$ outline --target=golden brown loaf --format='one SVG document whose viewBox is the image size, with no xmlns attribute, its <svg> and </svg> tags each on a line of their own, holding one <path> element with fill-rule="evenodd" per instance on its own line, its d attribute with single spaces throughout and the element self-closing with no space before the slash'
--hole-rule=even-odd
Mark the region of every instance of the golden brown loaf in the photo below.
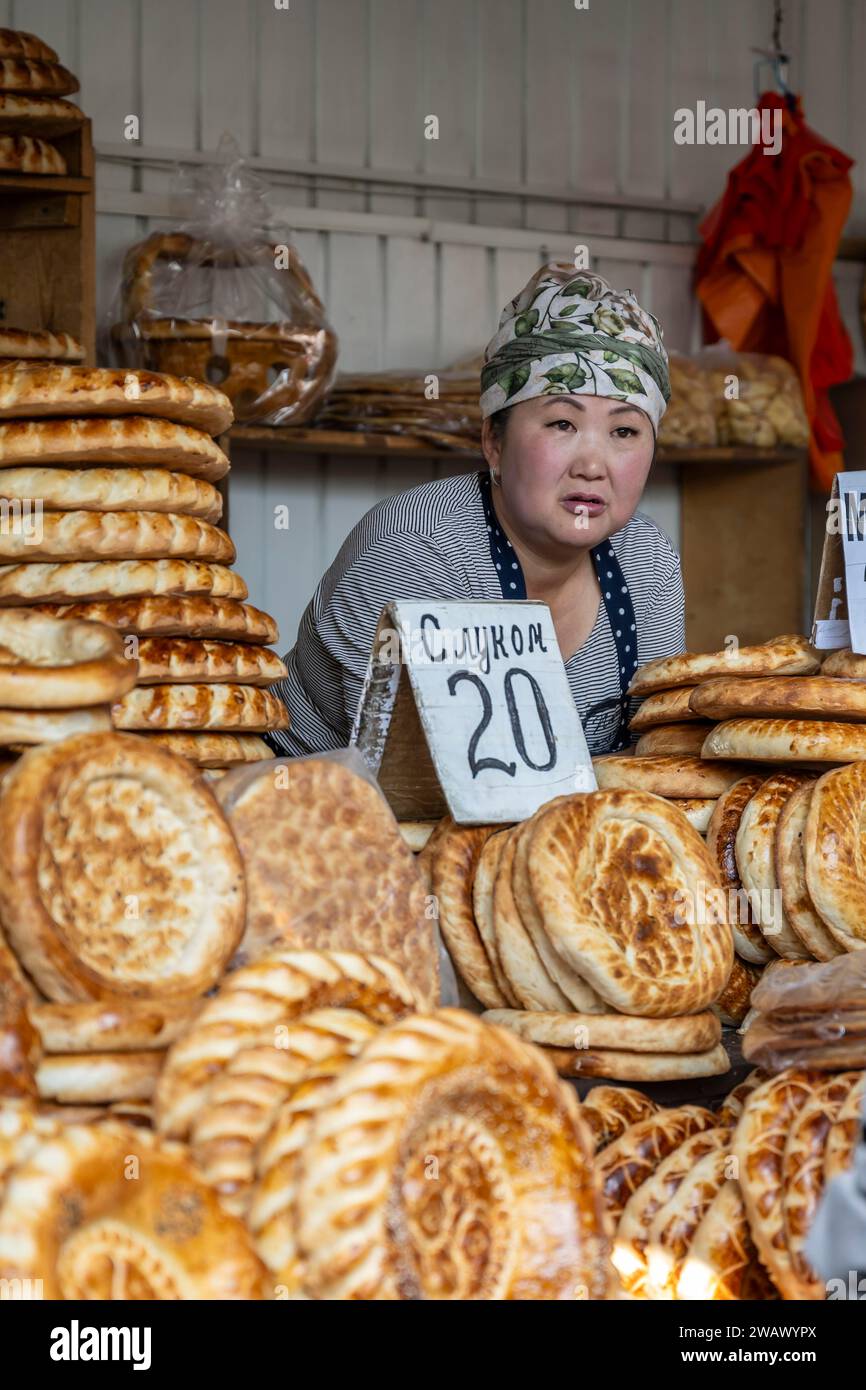
<svg viewBox="0 0 866 1390">
<path fill-rule="evenodd" d="M 824 1189 L 824 1154 L 829 1133 L 842 1105 L 861 1072 L 849 1071 L 828 1078 L 816 1086 L 812 1098 L 799 1110 L 787 1134 L 782 1167 L 784 1235 L 790 1259 L 790 1287 L 799 1289 L 796 1296 L 800 1299 L 824 1300 L 827 1295 L 826 1285 L 817 1276 L 805 1257 L 804 1246 Z"/>
<path fill-rule="evenodd" d="M 126 658 L 120 636 L 103 625 L 51 618 L 25 609 L 0 609 L 0 708 L 27 709 L 69 709 L 107 703 L 131 689 L 136 679 L 136 662 Z"/>
<path fill-rule="evenodd" d="M 3 325 L 0 329 L 0 358 L 69 360 L 73 361 L 82 359 L 84 354 L 81 342 L 68 333 L 31 329 L 21 329 Z M 0 116 L 4 113 L 0 102 Z"/>
<path fill-rule="evenodd" d="M 317 1009 L 356 1010 L 380 1026 L 411 1013 L 420 1006 L 419 998 L 398 966 L 385 958 L 344 951 L 289 950 L 267 954 L 252 964 L 226 973 L 216 994 L 208 1000 L 187 1031 L 170 1049 L 157 1087 L 155 1116 L 159 1131 L 172 1138 L 186 1138 L 202 1104 L 205 1091 L 243 1051 L 282 1039 L 279 1030 Z"/>
<path fill-rule="evenodd" d="M 815 784 L 804 830 L 803 842 L 807 888 L 815 909 L 833 937 L 847 951 L 859 949 L 866 941 L 866 866 L 864 862 L 864 813 L 866 809 L 866 767 L 859 762 L 824 774 Z"/>
<path fill-rule="evenodd" d="M 697 798 L 718 797 L 743 774 L 744 769 L 734 763 L 706 763 L 699 756 L 677 755 L 636 756 L 632 755 L 608 754 L 593 758 L 592 763 L 599 789 L 633 789 L 670 798 Z"/>
<path fill-rule="evenodd" d="M 777 823 L 774 847 L 775 876 L 781 891 L 785 917 L 812 957 L 820 961 L 827 961 L 844 952 L 844 948 L 836 941 L 816 911 L 808 890 L 803 842 L 803 837 L 815 783 L 810 781 L 794 790 L 785 803 Z"/>
<path fill-rule="evenodd" d="M 730 973 L 733 957 L 732 937 L 726 921 L 717 871 L 704 842 L 670 803 L 650 794 L 632 791 L 609 791 L 571 797 L 541 818 L 530 846 L 528 870 L 534 898 L 546 932 L 557 950 L 609 1005 L 623 1012 L 650 1018 L 699 1013 L 720 993 Z"/>
<path fill-rule="evenodd" d="M 117 1101 L 148 1101 L 152 1099 L 162 1064 L 162 1054 L 151 1051 L 128 1051 L 113 1053 L 56 1054 L 43 1056 L 36 1073 L 39 1099 L 64 1104 L 105 1104 Z"/>
<path fill-rule="evenodd" d="M 821 674 L 830 677 L 840 677 L 862 679 L 866 678 L 866 656 L 854 653 L 850 648 L 830 652 L 824 659 L 821 668 Z"/>
<path fill-rule="evenodd" d="M 640 1091 L 626 1087 L 598 1085 L 593 1087 L 581 1104 L 581 1117 L 593 1136 L 595 1143 L 595 1152 L 598 1153 L 633 1124 L 652 1115 L 658 1108 L 655 1102 Z"/>
<path fill-rule="evenodd" d="M 156 743 L 200 767 L 210 769 L 228 769 L 275 758 L 273 751 L 259 736 L 223 733 L 167 732 L 146 734 L 147 739 Z"/>
<path fill-rule="evenodd" d="M 483 844 L 476 865 L 472 883 L 472 901 L 474 921 L 490 966 L 497 989 L 510 1007 L 519 1008 L 519 1001 L 501 965 L 494 922 L 493 905 L 495 885 L 506 840 L 509 833 L 508 829 L 500 829 L 489 836 Z M 401 824 L 401 833 L 405 836 L 405 825 Z"/>
<path fill-rule="evenodd" d="M 866 758 L 866 724 L 846 723 L 828 720 L 770 719 L 745 717 L 723 721 L 709 733 L 703 747 L 702 757 L 710 759 L 750 759 L 771 762 L 846 762 Z"/>
<path fill-rule="evenodd" d="M 0 419 L 31 419 L 43 416 L 99 416 L 151 415 L 201 429 L 216 436 L 228 428 L 233 418 L 230 402 L 223 393 L 200 381 L 147 371 L 73 366 L 32 366 L 20 363 L 0 370 Z"/>
<path fill-rule="evenodd" d="M 39 1003 L 31 1006 L 30 1015 L 47 1053 L 73 1053 L 147 1051 L 162 1051 L 188 1028 L 201 1005 L 199 1001 L 182 1000 L 178 1002 L 120 998 L 69 1003 Z"/>
<path fill-rule="evenodd" d="M 0 90 L 9 92 L 42 93 L 58 96 L 67 96 L 80 90 L 78 80 L 64 67 L 55 61 L 48 62 L 33 58 L 14 56 L 0 57 Z"/>
<path fill-rule="evenodd" d="M 654 726 L 641 735 L 634 748 L 634 757 L 659 756 L 681 756 L 699 757 L 707 734 L 714 725 L 709 721 L 695 719 L 691 724 L 687 722 Z"/>
<path fill-rule="evenodd" d="M 211 791 L 188 764 L 143 739 L 117 734 L 85 735 L 29 751 L 6 774 L 0 806 L 0 920 L 14 950 L 47 998 L 59 1002 L 119 995 L 164 999 L 201 994 L 219 979 L 243 932 L 245 897 L 242 864 L 235 840 Z"/>
<path fill-rule="evenodd" d="M 678 688 L 661 690 L 644 698 L 628 725 L 631 732 L 641 732 L 652 727 L 676 722 L 692 720 L 698 718 L 690 707 L 689 701 L 691 693 L 696 687 L 687 685 Z"/>
<path fill-rule="evenodd" d="M 601 1152 L 596 1165 L 601 1174 L 606 1207 L 613 1220 L 617 1221 L 630 1198 L 668 1156 L 693 1134 L 716 1127 L 716 1119 L 709 1110 L 695 1105 L 688 1105 L 677 1108 L 661 1110 L 631 1125 Z"/>
<path fill-rule="evenodd" d="M 484 846 L 494 831 L 494 826 L 458 826 L 449 818 L 436 842 L 431 865 L 432 892 L 437 904 L 439 928 L 457 971 L 472 994 L 487 1008 L 503 1008 L 508 1000 L 499 987 L 475 920 L 472 894 L 475 871 Z"/>
<path fill-rule="evenodd" d="M 67 1125 L 35 1145 L 26 1159 L 12 1169 L 0 1211 L 0 1277 L 39 1280 L 46 1299 L 263 1299 L 271 1294 L 271 1284 L 242 1223 L 222 1209 L 217 1195 L 197 1173 L 186 1155 L 176 1146 L 164 1145 L 140 1128 L 113 1120 L 97 1125 Z M 129 1181 L 129 1156 L 140 1156 L 137 1180 Z"/>
<path fill-rule="evenodd" d="M 85 117 L 80 107 L 69 101 L 59 98 L 47 96 L 36 96 L 19 92 L 0 92 L 0 130 L 10 133 L 17 133 L 24 129 L 31 133 L 50 137 L 67 133 L 83 123 Z"/>
<path fill-rule="evenodd" d="M 16 30 L 9 28 L 0 28 L 0 58 L 23 58 L 51 64 L 59 62 L 57 52 L 37 36 L 27 31 Z"/>
<path fill-rule="evenodd" d="M 427 1016 L 413 1016 L 382 1030 L 334 1080 L 325 1104 L 317 1111 L 302 1155 L 298 1195 L 298 1240 L 307 1291 L 317 1298 L 385 1299 L 528 1300 L 604 1298 L 608 1285 L 606 1226 L 590 1136 L 582 1125 L 576 1100 L 539 1050 L 461 1010 L 446 1009 Z M 425 1181 L 434 1154 L 437 1182 Z"/>
<path fill-rule="evenodd" d="M 733 648 L 713 653 L 694 654 L 690 653 L 655 659 L 639 668 L 630 685 L 629 692 L 632 696 L 643 696 L 658 690 L 694 684 L 714 676 L 755 676 L 811 674 L 819 669 L 819 662 L 805 638 L 796 634 L 779 636 L 760 644 Z"/>
<path fill-rule="evenodd" d="M 522 921 L 514 897 L 512 882 L 512 873 L 515 849 L 521 826 L 516 826 L 506 834 L 494 883 L 492 907 L 494 932 L 501 967 L 519 1004 L 531 1010 L 569 1011 L 571 1002 L 549 975 L 526 927 Z"/>
<path fill-rule="evenodd" d="M 271 645 L 279 639 L 277 624 L 269 615 L 251 606 L 232 599 L 182 595 L 162 595 L 63 603 L 38 603 L 33 610 L 55 616 L 72 617 L 104 623 L 123 633 L 149 637 L 183 637 L 257 643 Z"/>
<path fill-rule="evenodd" d="M 578 1049 L 583 1048 L 600 1048 L 640 1052 L 697 1052 L 714 1046 L 721 1040 L 721 1024 L 710 1011 L 696 1015 L 661 1019 L 632 1017 L 616 1013 L 596 1014 L 560 1013 L 496 1009 L 482 1015 L 486 1022 L 507 1028 L 525 1039 L 540 1046 Z"/>
<path fill-rule="evenodd" d="M 404 845 L 392 813 L 377 788 L 346 766 L 323 757 L 238 768 L 215 784 L 215 792 L 229 820 L 243 855 L 248 893 L 246 927 L 238 959 L 253 960 L 273 949 L 363 950 L 396 962 L 427 1007 L 439 1001 L 438 950 L 430 909 L 412 852 Z"/>
<path fill-rule="evenodd" d="M 156 468 L 113 468 L 71 469 L 27 465 L 0 469 L 0 498 L 12 500 L 38 499 L 44 512 L 72 512 L 76 511 L 113 512 L 180 513 L 213 523 L 219 521 L 222 511 L 222 497 L 212 485 L 189 475 Z"/>
<path fill-rule="evenodd" d="M 282 701 L 268 691 L 254 686 L 220 683 L 168 684 L 138 686 L 113 703 L 111 712 L 114 728 L 127 730 L 243 730 L 252 733 L 288 727 L 288 713 Z"/>
<path fill-rule="evenodd" d="M 138 685 L 180 682 L 237 682 L 247 686 L 267 686 L 285 677 L 287 670 L 281 659 L 268 648 L 247 643 L 181 638 L 150 638 L 141 638 L 137 645 Z"/>
<path fill-rule="evenodd" d="M 55 146 L 45 140 L 27 135 L 0 134 L 0 170 L 25 174 L 52 175 L 65 175 L 67 170 L 66 161 Z"/>
<path fill-rule="evenodd" d="M 751 905 L 743 887 L 736 861 L 736 839 L 742 815 L 751 798 L 764 782 L 766 774 L 758 771 L 741 778 L 719 797 L 706 832 L 706 843 L 718 870 L 729 903 L 728 917 L 732 930 L 736 951 L 745 960 L 756 963 L 763 963 L 773 959 L 775 954 L 764 939 L 751 909 Z"/>
<path fill-rule="evenodd" d="M 686 818 L 690 825 L 702 835 L 706 835 L 713 812 L 718 802 L 718 798 L 676 798 L 672 803 L 679 812 Z"/>
<path fill-rule="evenodd" d="M 786 916 L 775 872 L 774 857 L 775 836 L 782 809 L 793 791 L 813 779 L 811 774 L 792 772 L 778 772 L 768 777 L 748 801 L 741 816 L 735 843 L 736 862 L 742 883 L 749 896 L 752 918 L 759 927 L 766 942 L 778 955 L 788 958 L 809 958 L 811 953 L 796 934 Z"/>
<path fill-rule="evenodd" d="M 107 733 L 111 730 L 110 707 L 106 704 L 78 709 L 28 709 L 0 708 L 0 744 L 15 749 L 27 745 L 54 742 L 70 738 L 75 735 Z M 3 776 L 8 769 L 3 768 Z"/>
<path fill-rule="evenodd" d="M 695 714 L 711 719 L 727 719 L 750 715 L 781 718 L 857 720 L 866 718 L 866 680 L 833 679 L 822 669 L 821 674 L 813 676 L 786 676 L 759 678 L 721 677 L 705 681 L 695 688 L 690 698 L 691 709 Z"/>
<path fill-rule="evenodd" d="M 50 601 L 54 602 L 183 594 L 202 594 L 217 598 L 245 599 L 248 594 L 247 586 L 239 575 L 223 565 L 200 561 L 170 558 L 153 560 L 119 560 L 55 562 L 34 561 L 15 564 L 0 564 L 0 606 Z"/>
<path fill-rule="evenodd" d="M 0 464 L 5 467 L 27 464 L 58 464 L 87 467 L 95 463 L 130 466 L 165 466 L 173 470 L 215 482 L 227 474 L 230 466 L 227 457 L 212 438 L 202 430 L 161 418 L 149 418 L 139 414 L 115 418 L 13 420 L 0 422 Z"/>
<path fill-rule="evenodd" d="M 582 1048 L 578 1049 L 547 1047 L 543 1050 L 562 1077 L 596 1077 L 612 1080 L 645 1083 L 683 1080 L 725 1074 L 731 1067 L 725 1047 L 720 1043 L 711 1048 L 692 1053 L 631 1051 L 623 1049 Z"/>
<path fill-rule="evenodd" d="M 92 561 L 118 559 L 158 559 L 176 557 L 231 564 L 237 556 L 234 545 L 226 532 L 197 517 L 152 511 L 109 511 L 74 510 L 70 511 L 45 511 L 31 522 L 0 526 L 0 561 Z"/>
</svg>

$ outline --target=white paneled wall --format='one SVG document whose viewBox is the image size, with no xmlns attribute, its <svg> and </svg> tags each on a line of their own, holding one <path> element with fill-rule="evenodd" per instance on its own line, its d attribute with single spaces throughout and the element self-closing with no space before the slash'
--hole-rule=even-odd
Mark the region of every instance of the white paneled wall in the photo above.
<svg viewBox="0 0 866 1390">
<path fill-rule="evenodd" d="M 34 31 L 52 43 L 81 80 L 80 103 L 93 119 L 98 153 L 98 306 L 102 324 L 110 322 L 123 251 L 154 228 L 177 224 L 168 196 L 175 161 L 210 156 L 226 130 L 274 183 L 273 209 L 289 229 L 339 333 L 343 369 L 409 368 L 420 373 L 481 347 L 495 327 L 499 310 L 546 255 L 568 255 L 576 242 L 587 244 L 595 269 L 634 291 L 662 319 L 669 347 L 688 349 L 699 342 L 689 272 L 698 216 L 718 196 L 742 149 L 673 144 L 673 112 L 683 105 L 749 106 L 754 100 L 751 46 L 769 43 L 772 0 L 591 0 L 580 10 L 572 0 L 287 0 L 165 0 L 0 0 L 0 23 Z M 315 584 L 354 521 L 380 497 L 463 465 L 237 453 L 231 481 L 231 527 L 253 601 L 276 613 L 287 644 Z M 866 235 L 866 3 L 862 0 L 796 0 L 785 4 L 783 40 L 792 52 L 790 76 L 812 125 L 856 158 L 850 235 Z M 680 520 L 674 475 L 662 469 L 649 485 L 644 505 L 677 540 Z M 861 369 L 866 371 L 857 308 L 862 267 L 851 262 L 838 267 L 839 296 Z M 273 507 L 290 506 L 290 531 L 273 529 Z M 140 141 L 124 141 L 124 119 L 140 117 Z M 425 117 L 439 119 L 439 139 L 424 139 Z"/>
</svg>

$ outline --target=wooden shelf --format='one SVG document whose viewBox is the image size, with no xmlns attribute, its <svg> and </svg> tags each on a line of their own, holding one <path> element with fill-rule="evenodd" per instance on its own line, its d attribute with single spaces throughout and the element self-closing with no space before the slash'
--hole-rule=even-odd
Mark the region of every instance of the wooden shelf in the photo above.
<svg viewBox="0 0 866 1390">
<path fill-rule="evenodd" d="M 300 454 L 334 454 L 388 456 L 465 460 L 482 458 L 480 450 L 448 449 L 421 442 L 409 436 L 312 428 L 235 425 L 230 431 L 230 438 L 237 447 Z M 658 461 L 679 465 L 740 463 L 785 463 L 802 456 L 805 450 L 793 448 L 781 449 L 718 446 L 698 448 L 659 448 Z"/>
<path fill-rule="evenodd" d="M 47 194 L 86 194 L 91 192 L 92 181 L 86 178 L 70 176 L 50 175 L 27 175 L 3 172 L 0 176 L 0 189 L 7 193 L 30 193 L 37 192 Z"/>
</svg>

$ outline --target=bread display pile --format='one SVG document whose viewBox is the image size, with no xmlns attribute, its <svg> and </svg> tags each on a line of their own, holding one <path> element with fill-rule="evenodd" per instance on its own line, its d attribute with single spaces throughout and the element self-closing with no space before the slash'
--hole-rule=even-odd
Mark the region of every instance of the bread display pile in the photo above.
<svg viewBox="0 0 866 1390">
<path fill-rule="evenodd" d="M 530 818 L 509 829 L 492 826 L 462 827 L 445 818 L 418 856 L 437 905 L 441 934 L 464 985 L 489 1012 L 485 1017 L 546 1048 L 562 1075 L 651 1081 L 722 1074 L 730 1068 L 722 1042 L 719 1005 L 731 983 L 734 955 L 730 929 L 719 909 L 720 886 L 717 870 L 703 841 L 681 813 L 660 797 L 639 791 L 602 791 L 555 798 Z"/>
<path fill-rule="evenodd" d="M 82 116 L 77 107 L 62 98 L 79 90 L 79 81 L 59 62 L 57 53 L 39 38 L 27 32 L 0 28 L 0 172 L 32 175 L 64 175 L 67 171 L 66 161 L 58 148 L 44 137 L 68 128 Z"/>
<path fill-rule="evenodd" d="M 225 396 L 204 383 L 155 373 L 20 363 L 0 369 L 0 499 L 9 511 L 0 530 L 0 605 L 25 604 L 44 614 L 98 621 L 124 634 L 124 651 L 138 661 L 138 686 L 118 695 L 112 710 L 113 727 L 148 734 L 204 767 L 219 768 L 272 756 L 260 733 L 288 725 L 286 709 L 267 687 L 286 674 L 283 664 L 267 646 L 278 638 L 274 620 L 246 604 L 247 586 L 230 567 L 236 551 L 227 533 L 218 526 L 223 502 L 214 484 L 228 472 L 228 459 L 211 436 L 228 428 L 232 410 Z"/>
<path fill-rule="evenodd" d="M 784 636 L 756 646 L 706 654 L 685 654 L 646 663 L 636 674 L 629 691 L 643 699 L 630 725 L 640 736 L 632 755 L 607 755 L 593 760 L 599 786 L 642 788 L 676 800 L 705 793 L 696 824 L 703 829 L 729 901 L 729 915 L 738 957 L 756 967 L 781 958 L 826 961 L 863 943 L 865 864 L 861 863 L 860 820 L 866 780 L 866 659 L 847 651 L 833 652 L 821 664 L 803 637 Z"/>
<path fill-rule="evenodd" d="M 436 373 L 437 395 L 430 398 L 425 388 L 427 377 L 424 372 L 409 373 L 394 371 L 339 376 L 317 413 L 315 425 L 326 429 L 395 434 L 447 449 L 478 451 L 481 431 L 481 415 L 478 401 L 481 358 L 476 363 L 458 364 L 449 370 Z"/>
</svg>

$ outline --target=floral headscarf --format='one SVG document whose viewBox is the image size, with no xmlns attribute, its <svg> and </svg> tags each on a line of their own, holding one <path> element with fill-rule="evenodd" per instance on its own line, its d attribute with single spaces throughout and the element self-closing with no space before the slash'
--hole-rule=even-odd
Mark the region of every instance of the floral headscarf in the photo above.
<svg viewBox="0 0 866 1390">
<path fill-rule="evenodd" d="M 658 320 L 639 305 L 630 291 L 616 292 L 599 276 L 565 263 L 552 262 L 540 268 L 520 293 L 502 312 L 498 330 L 487 346 L 481 376 L 481 410 L 483 419 L 503 408 L 540 395 L 569 393 L 605 396 L 638 406 L 650 417 L 655 431 L 670 398 L 668 361 Z"/>
</svg>

